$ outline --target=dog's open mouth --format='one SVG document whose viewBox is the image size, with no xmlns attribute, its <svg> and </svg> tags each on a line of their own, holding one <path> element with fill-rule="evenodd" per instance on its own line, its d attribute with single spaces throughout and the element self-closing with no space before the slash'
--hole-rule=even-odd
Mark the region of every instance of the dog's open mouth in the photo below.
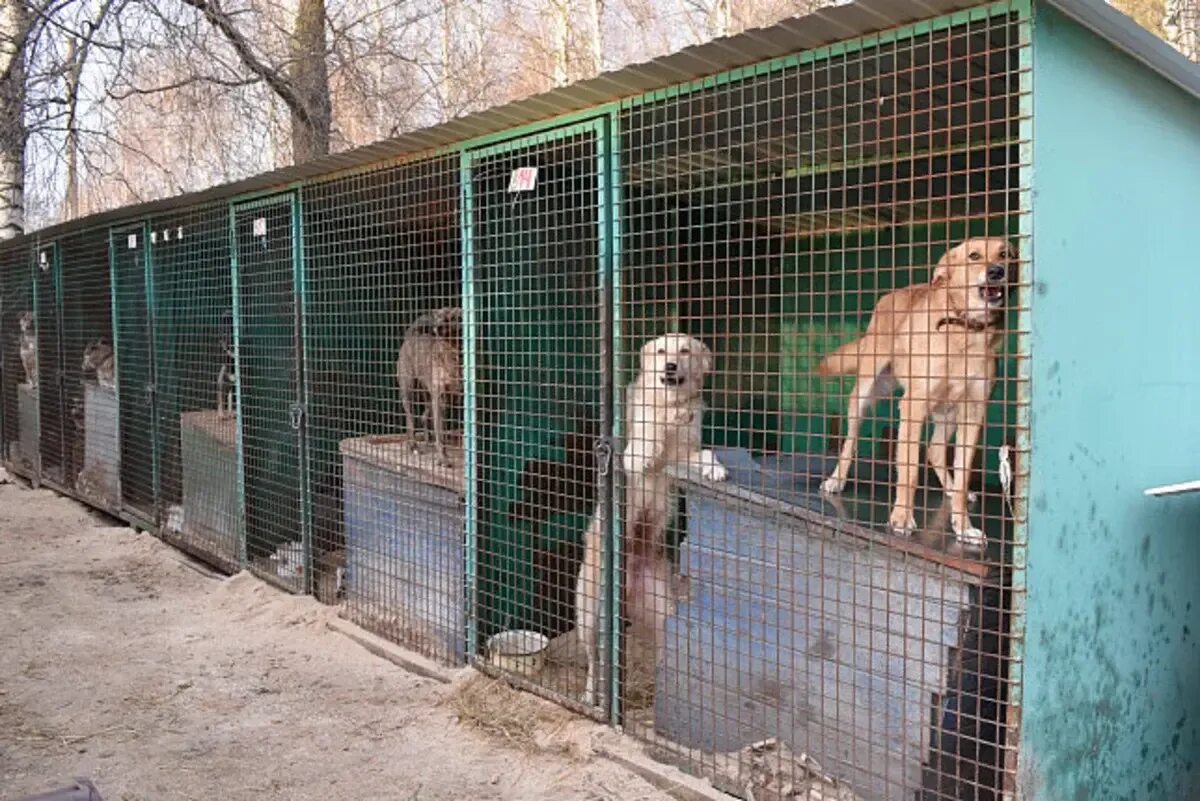
<svg viewBox="0 0 1200 801">
<path fill-rule="evenodd" d="M 683 375 L 673 372 L 671 373 L 666 373 L 662 376 L 661 380 L 664 385 L 674 387 L 680 386 L 685 380 Z"/>
<path fill-rule="evenodd" d="M 1005 297 L 1005 291 L 1004 287 L 999 285 L 986 284 L 979 287 L 979 293 L 983 300 L 990 306 L 997 306 L 1003 304 Z"/>
</svg>

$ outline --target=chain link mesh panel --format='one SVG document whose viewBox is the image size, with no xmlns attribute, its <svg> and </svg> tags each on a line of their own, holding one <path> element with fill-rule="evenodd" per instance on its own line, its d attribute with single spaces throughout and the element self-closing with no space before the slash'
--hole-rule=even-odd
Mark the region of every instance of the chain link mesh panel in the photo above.
<svg viewBox="0 0 1200 801">
<path fill-rule="evenodd" d="M 150 223 L 154 299 L 161 499 L 165 512 L 161 529 L 165 538 L 225 571 L 238 569 L 240 532 L 237 473 L 236 375 L 233 362 L 233 317 L 228 205 L 216 203 Z"/>
<path fill-rule="evenodd" d="M 36 360 L 29 361 L 29 357 L 36 354 L 36 340 L 28 339 L 36 333 L 31 327 L 28 334 L 23 333 L 22 320 L 33 323 L 33 293 L 30 249 L 28 245 L 6 246 L 0 253 L 0 404 L 3 414 L 3 459 L 13 471 L 31 479 L 36 479 L 38 458 L 37 393 L 30 385 L 25 365 L 35 366 Z"/>
<path fill-rule="evenodd" d="M 314 589 L 321 602 L 342 604 L 346 616 L 363 626 L 447 663 L 461 663 L 465 656 L 464 611 L 461 288 L 458 156 L 452 154 L 313 185 L 304 190 L 308 407 L 308 440 L 311 457 Z M 437 450 L 440 423 L 443 451 Z"/>
<path fill-rule="evenodd" d="M 597 506 L 596 446 L 601 435 L 604 388 L 610 381 L 602 356 L 602 288 L 604 223 L 602 126 L 588 124 L 554 131 L 473 154 L 470 163 L 470 224 L 476 335 L 475 407 L 478 427 L 476 482 L 476 631 L 484 663 L 558 699 L 597 708 L 604 704 L 597 692 L 585 693 L 585 670 L 545 647 L 576 627 L 576 588 L 585 558 L 585 536 L 595 546 L 594 573 L 582 591 L 592 625 L 579 638 L 595 658 L 593 691 L 600 689 L 597 634 L 604 615 L 602 582 L 606 520 Z"/>
<path fill-rule="evenodd" d="M 245 547 L 249 567 L 262 577 L 292 592 L 306 592 L 311 562 L 304 497 L 302 430 L 304 424 L 302 358 L 303 338 L 296 265 L 299 257 L 295 197 L 289 194 L 234 207 L 234 243 L 237 267 L 238 382 L 244 503 Z"/>
<path fill-rule="evenodd" d="M 66 235 L 59 242 L 62 298 L 62 379 L 64 485 L 82 499 L 100 508 L 114 512 L 120 510 L 118 415 L 115 381 L 109 253 L 109 237 L 107 228 L 91 228 Z"/>
<path fill-rule="evenodd" d="M 731 792 L 747 797 L 900 798 L 998 798 L 1004 784 L 1010 692 L 1009 583 L 1014 556 L 1014 491 L 1021 492 L 1017 366 L 1024 342 L 1017 321 L 1030 284 L 1022 253 L 1019 43 L 1029 34 L 1015 14 L 979 12 L 935 29 L 869 38 L 737 76 L 630 101 L 622 113 L 624 194 L 621 365 L 627 392 L 626 482 L 670 496 L 626 508 L 621 694 L 624 725 Z"/>
<path fill-rule="evenodd" d="M 157 525 L 159 517 L 158 481 L 156 458 L 157 451 L 153 329 L 149 306 L 148 265 L 150 243 L 146 226 L 139 224 L 112 230 L 110 236 L 110 255 L 114 297 L 120 444 L 120 482 L 122 511 L 151 528 Z"/>
<path fill-rule="evenodd" d="M 41 478 L 60 488 L 65 487 L 64 455 L 66 449 L 64 419 L 64 392 L 66 376 L 64 368 L 61 320 L 62 298 L 61 252 L 57 242 L 40 243 L 36 252 L 35 275 L 35 313 L 37 333 L 39 449 Z"/>
</svg>

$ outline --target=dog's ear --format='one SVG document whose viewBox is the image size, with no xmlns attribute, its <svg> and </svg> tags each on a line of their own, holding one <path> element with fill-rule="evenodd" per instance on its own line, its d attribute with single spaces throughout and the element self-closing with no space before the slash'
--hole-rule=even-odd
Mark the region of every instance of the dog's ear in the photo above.
<svg viewBox="0 0 1200 801">
<path fill-rule="evenodd" d="M 698 339 L 693 339 L 693 348 L 701 356 L 701 366 L 704 374 L 708 374 L 712 372 L 714 365 L 714 356 L 710 348 L 702 341 Z"/>
<path fill-rule="evenodd" d="M 940 258 L 936 264 L 930 279 L 930 283 L 935 286 L 941 286 L 949 282 L 950 278 L 951 265 L 963 247 L 961 244 L 947 250 Z"/>
<path fill-rule="evenodd" d="M 647 367 L 653 358 L 660 344 L 660 338 L 655 338 L 649 340 L 644 343 L 640 350 L 640 355 L 639 364 L 643 367 Z"/>
</svg>

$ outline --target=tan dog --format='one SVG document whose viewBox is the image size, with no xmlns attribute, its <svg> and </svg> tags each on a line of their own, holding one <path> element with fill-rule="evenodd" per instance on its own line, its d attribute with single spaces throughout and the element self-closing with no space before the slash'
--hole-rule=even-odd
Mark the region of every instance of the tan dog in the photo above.
<svg viewBox="0 0 1200 801">
<path fill-rule="evenodd" d="M 1002 316 L 1012 264 L 1016 257 L 1009 241 L 998 238 L 969 239 L 946 252 L 939 261 L 930 282 L 893 291 L 880 299 L 863 336 L 831 352 L 817 369 L 821 375 L 857 375 L 849 403 L 846 435 L 834 473 L 821 485 L 824 493 L 835 494 L 843 489 L 853 460 L 863 416 L 879 399 L 889 396 L 898 383 L 904 392 L 900 405 L 901 420 L 897 438 L 897 496 L 889 519 L 893 529 L 906 533 L 916 528 L 913 507 L 919 463 L 920 433 L 927 417 L 935 422 L 925 456 L 951 500 L 951 526 L 962 546 L 979 550 L 987 543 L 983 532 L 972 524 L 968 511 L 970 471 L 986 417 L 987 403 L 995 380 L 997 351 L 1002 335 Z M 950 437 L 955 437 L 955 462 L 952 473 L 946 461 Z"/>
<path fill-rule="evenodd" d="M 627 426 L 623 465 L 626 480 L 623 552 L 625 561 L 623 614 L 634 628 L 653 635 L 657 655 L 672 597 L 673 570 L 665 551 L 665 536 L 675 505 L 675 485 L 666 468 L 673 466 L 691 466 L 705 479 L 722 482 L 727 474 L 712 452 L 701 447 L 704 406 L 701 396 L 704 380 L 712 368 L 712 354 L 702 341 L 674 332 L 648 342 L 641 348 L 639 373 L 626 389 Z M 595 704 L 597 655 L 595 636 L 601 605 L 600 589 L 605 540 L 598 507 L 585 534 L 584 554 L 576 587 L 576 631 L 587 655 L 588 673 L 583 702 Z"/>
</svg>

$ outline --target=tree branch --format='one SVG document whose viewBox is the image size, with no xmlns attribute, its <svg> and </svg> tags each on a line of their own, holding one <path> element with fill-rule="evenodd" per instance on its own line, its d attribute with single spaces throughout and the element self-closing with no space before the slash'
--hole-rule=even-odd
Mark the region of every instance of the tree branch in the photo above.
<svg viewBox="0 0 1200 801">
<path fill-rule="evenodd" d="M 233 48 L 245 68 L 262 79 L 285 104 L 291 112 L 304 121 L 305 125 L 312 125 L 313 121 L 308 108 L 299 96 L 290 82 L 275 69 L 262 62 L 253 52 L 248 42 L 236 28 L 231 19 L 218 7 L 218 0 L 180 0 L 185 4 L 201 12 L 209 23 L 222 34 Z"/>
<path fill-rule="evenodd" d="M 227 88 L 238 88 L 258 83 L 259 78 L 226 79 L 215 76 L 203 75 L 194 75 L 166 85 L 151 87 L 130 86 L 126 91 L 107 90 L 106 95 L 113 100 L 122 101 L 134 96 L 141 96 L 157 94 L 175 90 L 199 83 L 209 84 Z"/>
</svg>

